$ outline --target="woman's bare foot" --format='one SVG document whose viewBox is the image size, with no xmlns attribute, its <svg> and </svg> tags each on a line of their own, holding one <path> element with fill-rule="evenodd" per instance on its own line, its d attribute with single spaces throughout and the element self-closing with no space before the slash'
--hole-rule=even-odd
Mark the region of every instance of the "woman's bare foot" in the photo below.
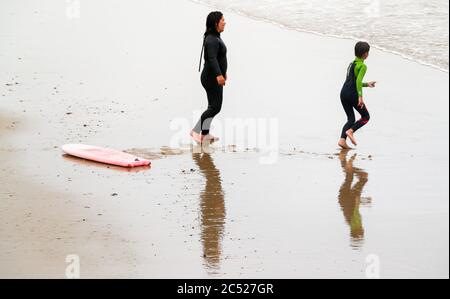
<svg viewBox="0 0 450 299">
<path fill-rule="evenodd" d="M 355 132 L 351 129 L 350 129 L 346 131 L 347 136 L 349 137 L 352 143 L 356 146 L 357 146 L 356 138 L 355 140 L 353 133 Z"/>
<path fill-rule="evenodd" d="M 211 142 L 215 142 L 219 141 L 219 137 L 214 136 L 210 134 L 208 135 L 207 135 L 210 141 Z"/>
<path fill-rule="evenodd" d="M 191 131 L 190 135 L 194 141 L 198 143 L 202 143 L 202 135 L 194 131 Z"/>
<path fill-rule="evenodd" d="M 213 143 L 219 141 L 219 138 L 214 136 L 210 134 L 206 135 L 202 135 L 202 141 L 205 142 Z"/>
<path fill-rule="evenodd" d="M 338 143 L 339 146 L 343 149 L 351 149 L 351 147 L 347 145 L 346 140 L 342 138 L 341 138 Z"/>
<path fill-rule="evenodd" d="M 218 141 L 219 139 L 219 138 L 209 134 L 207 135 L 203 135 L 194 131 L 191 131 L 190 135 L 194 141 L 200 144 L 205 143 L 213 143 Z"/>
</svg>

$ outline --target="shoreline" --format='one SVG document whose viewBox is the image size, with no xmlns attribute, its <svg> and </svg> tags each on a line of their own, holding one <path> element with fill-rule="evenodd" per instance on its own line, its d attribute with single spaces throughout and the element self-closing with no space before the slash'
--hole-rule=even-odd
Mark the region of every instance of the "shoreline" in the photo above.
<svg viewBox="0 0 450 299">
<path fill-rule="evenodd" d="M 362 40 L 352 36 L 348 36 L 328 34 L 310 30 L 306 30 L 289 26 L 277 21 L 266 18 L 253 16 L 253 15 L 237 10 L 224 9 L 223 11 L 231 13 L 254 20 L 263 22 L 267 24 L 271 24 L 286 30 L 295 31 L 297 32 L 311 34 L 327 38 L 332 38 L 342 40 L 350 40 L 355 42 L 360 41 L 364 41 L 371 42 L 367 40 Z M 416 63 L 420 65 L 426 66 L 444 73 L 449 73 L 449 69 L 430 63 L 402 54 L 394 50 L 390 50 L 384 47 L 376 45 L 371 43 L 371 47 L 386 53 L 395 55 L 405 60 Z M 193 0 L 188 0 L 195 4 L 215 9 L 218 7 L 211 5 Z"/>
</svg>

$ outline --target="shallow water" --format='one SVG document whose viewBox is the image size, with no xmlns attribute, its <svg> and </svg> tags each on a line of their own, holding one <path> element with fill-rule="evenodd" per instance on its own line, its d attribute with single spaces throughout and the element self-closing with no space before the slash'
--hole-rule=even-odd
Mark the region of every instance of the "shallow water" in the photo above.
<svg viewBox="0 0 450 299">
<path fill-rule="evenodd" d="M 377 0 L 350 0 L 280 0 L 198 0 L 194 1 L 230 11 L 237 12 L 253 17 L 276 23 L 294 29 L 336 37 L 367 40 L 373 45 L 381 49 L 398 54 L 407 58 L 448 71 L 449 59 L 449 2 L 444 0 L 401 0 L 397 1 Z"/>
</svg>

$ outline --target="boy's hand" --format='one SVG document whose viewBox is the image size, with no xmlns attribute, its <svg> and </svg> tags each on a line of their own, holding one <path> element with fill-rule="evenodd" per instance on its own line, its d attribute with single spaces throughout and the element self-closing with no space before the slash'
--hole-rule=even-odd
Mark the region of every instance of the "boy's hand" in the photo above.
<svg viewBox="0 0 450 299">
<path fill-rule="evenodd" d="M 362 109 L 363 108 L 365 104 L 364 103 L 363 97 L 361 96 L 360 95 L 358 102 L 358 107 Z"/>
<path fill-rule="evenodd" d="M 372 81 L 368 83 L 368 87 L 371 88 L 375 88 L 375 86 L 377 82 L 376 81 Z"/>
</svg>

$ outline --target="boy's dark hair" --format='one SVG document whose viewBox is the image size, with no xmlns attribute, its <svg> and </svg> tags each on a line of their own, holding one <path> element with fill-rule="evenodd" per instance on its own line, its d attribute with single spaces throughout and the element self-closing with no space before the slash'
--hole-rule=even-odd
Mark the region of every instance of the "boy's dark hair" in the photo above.
<svg viewBox="0 0 450 299">
<path fill-rule="evenodd" d="M 359 41 L 355 46 L 355 56 L 359 58 L 362 58 L 362 56 L 370 51 L 370 45 L 366 42 Z"/>
</svg>

